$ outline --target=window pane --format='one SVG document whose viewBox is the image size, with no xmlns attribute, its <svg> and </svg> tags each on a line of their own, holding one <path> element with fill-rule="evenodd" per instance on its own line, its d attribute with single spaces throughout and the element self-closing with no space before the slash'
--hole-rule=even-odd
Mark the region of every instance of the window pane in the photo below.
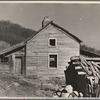
<svg viewBox="0 0 100 100">
<path fill-rule="evenodd" d="M 53 68 L 57 68 L 57 55 L 50 55 L 49 58 L 49 66 Z"/>
<path fill-rule="evenodd" d="M 1 62 L 8 62 L 9 58 L 8 60 L 8 57 L 3 57 L 2 59 L 1 57 Z"/>
<path fill-rule="evenodd" d="M 51 46 L 55 46 L 55 39 L 50 39 L 50 44 Z"/>
</svg>

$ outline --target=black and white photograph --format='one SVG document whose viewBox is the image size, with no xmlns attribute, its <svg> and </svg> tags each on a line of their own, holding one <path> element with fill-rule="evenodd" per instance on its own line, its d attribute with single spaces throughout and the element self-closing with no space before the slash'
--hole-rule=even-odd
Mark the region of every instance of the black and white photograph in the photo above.
<svg viewBox="0 0 100 100">
<path fill-rule="evenodd" d="M 46 99 L 44 98 L 60 99 L 65 98 L 63 99 L 71 98 L 69 99 L 75 98 L 73 99 L 80 98 L 100 98 L 100 3 L 74 2 L 55 2 L 51 1 L 47 2 L 46 1 L 42 2 L 39 1 L 35 2 L 22 2 L 18 1 L 18 2 L 12 1 L 14 2 L 0 2 L 0 98 L 9 97 L 7 98 L 14 97 L 18 98 L 23 97 L 24 99 L 31 98 L 41 98 Z"/>
</svg>

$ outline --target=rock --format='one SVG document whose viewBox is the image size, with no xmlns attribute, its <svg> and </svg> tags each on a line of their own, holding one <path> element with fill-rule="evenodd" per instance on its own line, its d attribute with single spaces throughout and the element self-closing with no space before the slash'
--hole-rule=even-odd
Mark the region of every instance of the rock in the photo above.
<svg viewBox="0 0 100 100">
<path fill-rule="evenodd" d="M 64 98 L 68 98 L 70 94 L 71 93 L 62 93 L 62 97 Z"/>
<path fill-rule="evenodd" d="M 68 93 L 72 93 L 73 91 L 73 87 L 71 85 L 67 85 L 65 88 L 65 89 Z"/>
<path fill-rule="evenodd" d="M 73 92 L 78 98 L 79 94 L 77 91 L 73 91 Z"/>
<path fill-rule="evenodd" d="M 20 84 L 16 82 L 17 83 L 13 83 L 15 87 L 16 85 L 16 87 L 20 86 Z"/>
<path fill-rule="evenodd" d="M 64 89 L 65 88 L 62 87 L 58 88 L 58 91 L 63 91 Z"/>
<path fill-rule="evenodd" d="M 58 99 L 56 98 L 60 98 L 56 95 L 54 95 L 53 98 Z"/>
<path fill-rule="evenodd" d="M 60 91 L 57 91 L 56 94 L 59 98 L 60 97 L 62 96 Z"/>
<path fill-rule="evenodd" d="M 83 95 L 80 91 L 79 96 L 79 97 L 83 97 Z"/>
</svg>

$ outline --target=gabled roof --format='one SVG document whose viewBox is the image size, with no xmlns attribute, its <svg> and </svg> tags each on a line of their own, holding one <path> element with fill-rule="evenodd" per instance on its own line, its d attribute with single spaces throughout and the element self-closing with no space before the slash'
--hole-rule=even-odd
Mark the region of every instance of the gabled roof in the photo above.
<svg viewBox="0 0 100 100">
<path fill-rule="evenodd" d="M 70 36 L 78 42 L 81 43 L 83 41 L 81 40 L 77 37 L 62 27 L 52 22 L 50 23 L 55 27 L 59 28 L 60 29 L 66 33 L 66 35 L 69 35 Z"/>
<path fill-rule="evenodd" d="M 68 31 L 66 30 L 62 27 L 56 24 L 52 21 L 51 20 L 48 24 L 43 27 L 38 31 L 37 30 L 37 34 L 34 35 L 29 38 L 25 41 L 26 43 L 32 38 L 36 35 L 41 31 L 47 27 L 47 26 L 51 24 L 52 26 L 53 24 L 53 26 L 58 28 L 62 31 L 67 35 L 68 35 L 79 43 L 81 43 L 83 41 L 81 40 L 77 37 Z"/>
<path fill-rule="evenodd" d="M 80 54 L 87 57 L 99 57 L 100 59 L 100 54 L 98 54 L 94 52 L 84 49 L 80 49 Z"/>
<path fill-rule="evenodd" d="M 25 45 L 25 43 L 23 42 L 18 44 L 17 44 L 10 47 L 1 51 L 0 53 L 0 57 L 5 56 L 11 53 L 15 52 L 20 49 L 22 49 Z"/>
</svg>

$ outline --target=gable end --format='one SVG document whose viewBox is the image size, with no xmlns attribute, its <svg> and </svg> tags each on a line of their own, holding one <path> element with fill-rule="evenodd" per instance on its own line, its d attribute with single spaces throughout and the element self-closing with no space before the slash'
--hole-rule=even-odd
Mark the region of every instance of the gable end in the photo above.
<svg viewBox="0 0 100 100">
<path fill-rule="evenodd" d="M 43 27 L 38 31 L 37 32 L 35 35 L 33 35 L 30 37 L 25 41 L 24 42 L 26 43 L 31 39 L 34 37 L 44 29 L 48 27 L 47 26 L 51 25 L 50 24 L 54 26 L 55 27 L 56 27 L 61 30 L 65 33 L 66 33 L 67 37 L 69 35 L 71 37 L 79 43 L 83 42 L 79 39 L 79 38 L 72 34 L 71 33 L 60 26 L 56 24 L 52 21 L 51 20 L 48 24 Z"/>
</svg>

